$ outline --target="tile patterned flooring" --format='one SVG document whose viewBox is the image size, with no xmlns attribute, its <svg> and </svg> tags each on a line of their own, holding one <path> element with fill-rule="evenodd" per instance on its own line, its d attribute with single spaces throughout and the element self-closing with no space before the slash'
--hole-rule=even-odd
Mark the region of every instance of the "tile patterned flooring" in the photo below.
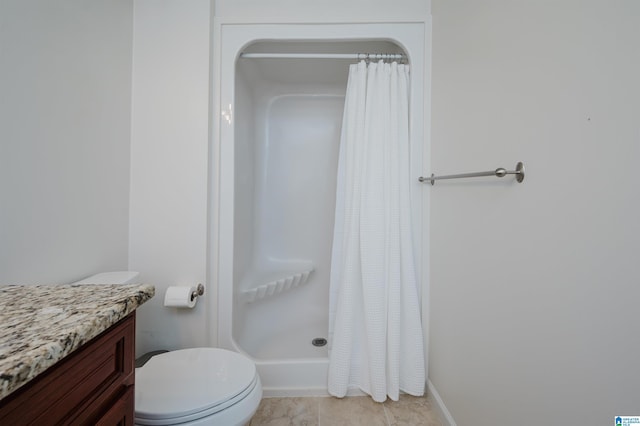
<svg viewBox="0 0 640 426">
<path fill-rule="evenodd" d="M 288 425 L 313 426 L 355 426 L 359 425 L 366 426 L 412 426 L 416 425 L 427 426 L 442 426 L 438 416 L 432 408 L 432 400 L 428 397 L 415 397 L 407 395 L 401 395 L 400 400 L 396 402 L 388 400 L 383 403 L 377 403 L 367 396 L 353 396 L 340 399 L 331 397 L 263 398 L 259 407 L 249 424 L 251 426 L 284 426 Z"/>
</svg>

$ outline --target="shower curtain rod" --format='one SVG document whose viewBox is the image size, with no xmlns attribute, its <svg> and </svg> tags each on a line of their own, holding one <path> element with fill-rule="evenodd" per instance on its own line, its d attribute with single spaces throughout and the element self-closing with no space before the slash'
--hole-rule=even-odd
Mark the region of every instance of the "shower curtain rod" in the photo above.
<svg viewBox="0 0 640 426">
<path fill-rule="evenodd" d="M 407 59 L 406 55 L 402 54 L 376 53 L 350 53 L 346 54 L 336 53 L 257 53 L 243 53 L 239 56 L 243 58 L 267 59 L 340 59 L 373 60 L 391 60 L 395 59 L 400 60 L 405 60 Z"/>
</svg>

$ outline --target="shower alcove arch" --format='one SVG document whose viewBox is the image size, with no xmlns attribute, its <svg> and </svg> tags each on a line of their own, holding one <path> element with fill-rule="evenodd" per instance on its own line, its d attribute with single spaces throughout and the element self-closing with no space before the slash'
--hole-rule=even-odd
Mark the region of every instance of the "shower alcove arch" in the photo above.
<svg viewBox="0 0 640 426">
<path fill-rule="evenodd" d="M 241 58 L 242 53 L 405 53 L 411 66 L 410 122 L 411 174 L 417 180 L 411 183 L 414 244 L 418 269 L 423 263 L 423 193 L 417 179 L 422 173 L 426 148 L 426 55 L 424 22 L 359 24 L 226 24 L 218 22 L 214 26 L 213 42 L 212 149 L 211 219 L 209 281 L 217 292 L 210 318 L 212 345 L 245 353 L 256 362 L 266 396 L 325 395 L 327 387 L 328 348 L 311 344 L 315 338 L 328 338 L 329 280 L 338 151 L 348 69 L 353 59 L 267 59 Z M 425 280 L 419 270 L 424 295 Z M 423 302 L 423 318 L 427 314 Z"/>
</svg>

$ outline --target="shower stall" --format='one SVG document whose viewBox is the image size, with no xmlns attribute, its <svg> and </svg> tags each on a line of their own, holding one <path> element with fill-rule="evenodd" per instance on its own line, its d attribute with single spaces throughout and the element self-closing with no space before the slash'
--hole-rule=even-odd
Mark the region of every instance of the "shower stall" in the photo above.
<svg viewBox="0 0 640 426">
<path fill-rule="evenodd" d="M 355 53 L 405 54 L 411 66 L 411 172 L 417 177 L 423 172 L 425 101 L 425 23 L 395 24 L 301 25 L 217 25 L 213 40 L 220 40 L 214 50 L 214 88 L 211 262 L 210 271 L 219 295 L 212 309 L 213 344 L 244 353 L 255 361 L 267 396 L 321 395 L 326 393 L 328 360 L 329 291 L 338 155 L 348 69 Z M 418 266 L 422 255 L 423 199 L 418 179 L 411 188 L 413 199 L 412 215 Z"/>
</svg>

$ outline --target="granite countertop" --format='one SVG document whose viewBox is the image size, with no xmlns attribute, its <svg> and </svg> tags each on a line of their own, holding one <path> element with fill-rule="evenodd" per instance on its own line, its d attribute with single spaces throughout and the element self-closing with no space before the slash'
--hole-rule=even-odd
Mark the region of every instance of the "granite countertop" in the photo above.
<svg viewBox="0 0 640 426">
<path fill-rule="evenodd" d="M 145 284 L 128 284 L 124 285 L 100 284 L 70 285 L 0 286 L 0 400 L 8 395 L 84 344 L 124 318 L 142 304 L 154 296 L 155 287 Z"/>
</svg>

